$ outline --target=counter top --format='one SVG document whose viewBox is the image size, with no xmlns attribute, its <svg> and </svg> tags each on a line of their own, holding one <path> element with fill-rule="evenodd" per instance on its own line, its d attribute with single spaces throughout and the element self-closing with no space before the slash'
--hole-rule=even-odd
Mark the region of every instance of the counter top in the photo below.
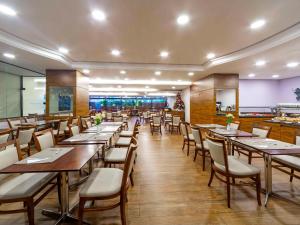
<svg viewBox="0 0 300 225">
<path fill-rule="evenodd" d="M 265 120 L 264 122 L 271 123 L 279 124 L 285 126 L 300 128 L 300 123 L 296 123 L 284 121 L 269 120 Z"/>
</svg>

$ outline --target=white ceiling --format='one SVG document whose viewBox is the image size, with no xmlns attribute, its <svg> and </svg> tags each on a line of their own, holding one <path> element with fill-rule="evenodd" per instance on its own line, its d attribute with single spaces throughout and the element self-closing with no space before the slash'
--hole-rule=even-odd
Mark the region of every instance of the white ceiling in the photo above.
<svg viewBox="0 0 300 225">
<path fill-rule="evenodd" d="M 300 75 L 300 67 L 292 69 L 286 68 L 285 64 L 290 61 L 300 61 L 300 29 L 295 25 L 294 30 L 299 36 L 285 35 L 284 42 L 280 43 L 270 39 L 280 37 L 281 31 L 291 35 L 292 26 L 300 22 L 300 0 L 294 0 L 191 0 L 187 1 L 177 0 L 153 0 L 149 1 L 133 0 L 63 0 L 42 1 L 38 0 L 0 0 L 0 4 L 4 4 L 18 11 L 16 17 L 10 17 L 0 13 L 0 60 L 15 64 L 44 74 L 45 69 L 91 68 L 91 79 L 97 78 L 115 80 L 127 78 L 131 80 L 146 80 L 145 84 L 135 85 L 122 85 L 128 87 L 143 87 L 147 85 L 160 90 L 172 90 L 173 84 L 167 85 L 152 85 L 146 82 L 152 79 L 173 81 L 195 81 L 211 73 L 239 73 L 242 78 L 248 78 L 248 73 L 256 73 L 255 79 L 270 79 L 271 75 L 279 74 L 281 79 Z M 249 48 L 248 54 L 221 65 L 213 66 L 206 60 L 206 54 L 213 51 L 216 55 L 216 59 L 229 56 L 246 50 Z M 103 22 L 93 20 L 90 13 L 94 9 L 101 9 L 106 13 L 107 19 Z M 181 12 L 189 15 L 191 19 L 188 25 L 181 27 L 176 24 L 176 18 Z M 258 30 L 251 30 L 249 26 L 251 22 L 262 18 L 267 21 L 266 26 Z M 10 52 L 16 55 L 16 60 L 3 59 L 2 52 Z M 159 53 L 162 49 L 170 52 L 169 59 L 160 59 Z M 255 60 L 266 60 L 267 64 L 260 68 L 254 67 Z M 69 52 L 65 57 L 56 50 L 61 46 L 68 48 Z M 120 57 L 111 56 L 110 51 L 115 48 L 120 49 L 122 53 Z M 274 44 L 267 48 L 260 47 L 261 43 L 268 42 Z M 176 90 L 184 89 L 188 85 L 176 85 Z M 163 71 L 160 76 L 153 75 L 156 70 Z M 126 69 L 127 74 L 123 75 L 118 72 L 122 69 Z M 193 77 L 186 75 L 191 71 L 196 72 Z M 255 52 L 249 50 L 259 46 L 259 51 Z M 55 56 L 49 58 L 49 52 Z"/>
</svg>

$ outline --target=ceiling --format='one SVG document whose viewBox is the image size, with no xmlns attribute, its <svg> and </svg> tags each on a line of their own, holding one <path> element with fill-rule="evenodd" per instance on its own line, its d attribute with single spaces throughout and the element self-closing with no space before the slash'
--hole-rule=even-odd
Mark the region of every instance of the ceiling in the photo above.
<svg viewBox="0 0 300 225">
<path fill-rule="evenodd" d="M 286 63 L 293 61 L 300 61 L 300 16 L 299 12 L 300 0 L 209 0 L 191 0 L 187 1 L 177 0 L 153 0 L 149 1 L 133 0 L 63 0 L 42 1 L 38 0 L 0 0 L 0 3 L 10 7 L 17 11 L 17 16 L 11 17 L 0 13 L 0 60 L 33 70 L 39 73 L 45 73 L 45 69 L 80 69 L 89 68 L 91 83 L 96 79 L 115 81 L 104 85 L 92 84 L 96 89 L 105 86 L 118 87 L 117 81 L 120 80 L 120 86 L 132 88 L 150 86 L 161 91 L 181 90 L 190 84 L 177 81 L 193 82 L 211 73 L 239 73 L 241 78 L 248 78 L 248 74 L 253 73 L 257 75 L 254 79 L 272 79 L 272 75 L 276 74 L 280 75 L 278 79 L 299 76 L 300 65 L 296 68 L 286 68 Z M 96 21 L 92 17 L 90 12 L 96 8 L 106 13 L 106 21 Z M 189 14 L 190 22 L 185 26 L 180 26 L 176 23 L 176 19 L 182 13 Z M 266 19 L 266 25 L 260 29 L 254 31 L 248 26 L 257 19 Z M 15 55 L 16 59 L 7 59 L 1 55 L 5 52 L 9 52 Z M 268 63 L 264 66 L 258 68 L 254 65 L 257 60 L 264 60 Z M 64 55 L 58 52 L 58 48 L 62 46 L 69 49 L 69 53 Z M 110 53 L 113 48 L 121 50 L 121 56 L 115 57 Z M 169 51 L 169 57 L 164 59 L 159 56 L 161 50 Z M 224 58 L 232 59 L 219 65 L 210 63 Z M 216 53 L 216 59 L 208 60 L 205 56 L 210 52 Z M 169 81 L 169 83 L 157 84 L 153 80 L 159 81 Z M 155 76 L 154 71 L 161 71 L 161 76 Z M 130 84 L 130 81 L 142 80 L 137 84 Z M 126 74 L 120 74 L 120 70 L 126 70 Z M 189 76 L 187 72 L 194 72 L 194 76 Z M 231 57 L 239 53 L 241 57 Z M 125 78 L 129 80 L 123 82 Z"/>
</svg>

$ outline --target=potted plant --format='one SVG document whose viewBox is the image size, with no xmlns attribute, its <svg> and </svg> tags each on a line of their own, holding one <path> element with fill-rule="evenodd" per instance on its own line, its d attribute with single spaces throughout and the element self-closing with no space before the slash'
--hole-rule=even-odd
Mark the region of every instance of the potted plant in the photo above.
<svg viewBox="0 0 300 225">
<path fill-rule="evenodd" d="M 96 114 L 95 121 L 95 123 L 97 127 L 97 133 L 100 133 L 100 125 L 102 121 L 102 114 Z"/>
<path fill-rule="evenodd" d="M 230 113 L 228 113 L 227 115 L 226 113 L 226 118 L 227 130 L 230 130 L 230 125 L 233 121 L 234 117 L 234 115 Z"/>
</svg>

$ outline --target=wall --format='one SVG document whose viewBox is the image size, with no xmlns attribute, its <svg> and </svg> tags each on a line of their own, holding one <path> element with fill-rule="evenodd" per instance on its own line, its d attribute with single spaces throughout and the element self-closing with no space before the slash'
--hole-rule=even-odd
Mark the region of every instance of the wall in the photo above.
<svg viewBox="0 0 300 225">
<path fill-rule="evenodd" d="M 20 116 L 20 76 L 13 75 L 8 73 L 0 72 L 0 118 L 13 117 Z"/>
<path fill-rule="evenodd" d="M 187 88 L 182 91 L 182 99 L 185 105 L 185 120 L 186 122 L 190 122 L 190 87 Z"/>
<path fill-rule="evenodd" d="M 294 91 L 296 88 L 300 88 L 300 76 L 292 78 L 286 79 L 284 79 L 279 81 L 279 88 L 280 92 L 278 100 L 278 103 L 300 103 L 300 101 L 297 101 L 296 98 L 296 94 L 295 96 Z"/>
<path fill-rule="evenodd" d="M 173 109 L 175 101 L 176 101 L 176 96 L 169 96 L 168 98 L 167 96 L 167 100 L 168 106 L 169 108 Z"/>
</svg>

